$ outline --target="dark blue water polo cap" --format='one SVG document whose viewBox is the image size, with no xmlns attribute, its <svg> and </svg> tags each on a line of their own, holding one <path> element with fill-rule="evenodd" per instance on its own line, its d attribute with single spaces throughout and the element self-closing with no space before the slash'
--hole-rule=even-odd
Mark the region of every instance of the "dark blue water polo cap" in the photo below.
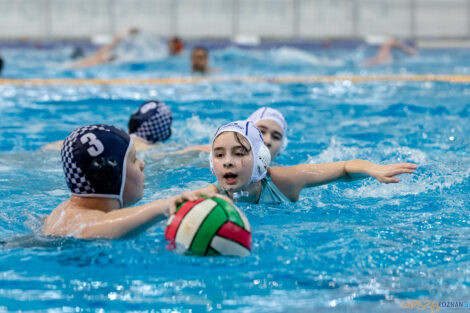
<svg viewBox="0 0 470 313">
<path fill-rule="evenodd" d="M 139 108 L 131 117 L 128 125 L 130 134 L 133 134 L 151 143 L 154 143 L 168 139 L 171 135 L 172 114 L 170 108 L 162 102 L 156 101 L 150 101 L 141 105 Z"/>
<path fill-rule="evenodd" d="M 114 198 L 119 200 L 122 208 L 123 204 L 122 196 L 126 178 L 127 155 L 131 152 L 132 141 L 129 135 L 122 130 L 112 126 L 100 124 L 81 127 L 76 129 L 68 135 L 63 144 L 61 151 L 62 162 L 67 184 L 73 195 L 84 197 L 95 197 Z"/>
</svg>

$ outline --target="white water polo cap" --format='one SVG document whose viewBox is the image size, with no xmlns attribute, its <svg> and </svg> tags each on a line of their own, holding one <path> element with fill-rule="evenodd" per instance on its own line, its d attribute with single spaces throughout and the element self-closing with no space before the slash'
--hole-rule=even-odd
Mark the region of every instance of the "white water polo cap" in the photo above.
<svg viewBox="0 0 470 313">
<path fill-rule="evenodd" d="M 235 132 L 240 134 L 247 139 L 250 145 L 253 156 L 253 168 L 250 182 L 257 182 L 263 179 L 266 175 L 267 169 L 271 161 L 271 158 L 269 150 L 264 144 L 262 135 L 260 131 L 253 122 L 245 120 L 246 121 L 238 121 L 232 122 L 220 127 L 216 132 L 212 140 L 211 146 L 213 146 L 215 140 L 222 132 Z M 214 172 L 212 150 L 209 157 L 212 172 Z"/>
<path fill-rule="evenodd" d="M 168 139 L 171 135 L 172 114 L 170 108 L 162 102 L 156 101 L 150 101 L 141 105 L 135 113 L 130 117 L 128 125 L 129 133 L 137 136 L 151 143 L 154 143 Z"/>
<path fill-rule="evenodd" d="M 67 185 L 73 195 L 84 197 L 98 197 L 118 199 L 122 208 L 123 206 L 123 201 L 122 197 L 126 178 L 127 156 L 131 152 L 132 141 L 129 135 L 122 130 L 108 125 L 99 124 L 82 127 L 76 129 L 68 135 L 63 144 L 61 151 L 62 162 Z"/>
<path fill-rule="evenodd" d="M 282 131 L 282 144 L 281 151 L 284 151 L 287 146 L 288 141 L 287 140 L 287 124 L 285 119 L 282 113 L 275 109 L 267 107 L 262 107 L 257 110 L 248 117 L 248 120 L 256 124 L 257 123 L 262 120 L 270 120 L 274 121 L 281 127 Z"/>
</svg>

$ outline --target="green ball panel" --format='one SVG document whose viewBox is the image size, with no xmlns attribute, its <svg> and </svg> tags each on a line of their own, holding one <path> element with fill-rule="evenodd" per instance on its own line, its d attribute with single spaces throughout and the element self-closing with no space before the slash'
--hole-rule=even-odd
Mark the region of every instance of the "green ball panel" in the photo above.
<svg viewBox="0 0 470 313">
<path fill-rule="evenodd" d="M 218 204 L 209 214 L 204 221 L 200 226 L 193 240 L 189 249 L 192 253 L 205 255 L 209 247 L 211 240 L 218 230 L 223 224 L 227 222 L 227 216 L 223 208 Z"/>
<path fill-rule="evenodd" d="M 237 225 L 243 228 L 245 228 L 245 226 L 237 210 L 233 205 L 226 201 L 220 198 L 214 196 L 213 200 L 218 203 L 218 205 L 225 209 L 226 215 L 227 213 L 228 220 Z"/>
</svg>

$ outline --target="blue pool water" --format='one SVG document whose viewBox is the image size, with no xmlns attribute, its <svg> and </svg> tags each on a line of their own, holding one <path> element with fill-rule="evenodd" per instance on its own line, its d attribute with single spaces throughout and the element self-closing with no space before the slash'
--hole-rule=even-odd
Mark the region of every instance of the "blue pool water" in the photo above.
<svg viewBox="0 0 470 313">
<path fill-rule="evenodd" d="M 110 86 L 0 86 L 0 311 L 55 312 L 219 312 L 401 312 L 403 300 L 470 301 L 470 214 L 470 155 L 470 85 L 440 82 L 374 82 L 357 84 L 343 81 L 332 83 L 301 83 L 291 84 L 231 82 L 170 85 Z M 47 238 L 41 235 L 42 220 L 56 206 L 68 197 L 58 152 L 40 150 L 41 145 L 64 138 L 75 126 L 105 122 L 125 129 L 129 115 L 147 99 L 161 99 L 171 106 L 174 118 L 173 136 L 156 149 L 139 154 L 146 162 L 147 187 L 140 204 L 202 186 L 214 180 L 208 167 L 207 154 L 198 153 L 169 157 L 163 153 L 191 145 L 207 143 L 218 125 L 231 120 L 245 118 L 258 107 L 268 105 L 283 112 L 288 123 L 289 147 L 275 162 L 281 165 L 317 163 L 360 158 L 382 163 L 413 162 L 420 165 L 415 175 L 402 175 L 398 184 L 385 185 L 371 179 L 350 183 L 336 183 L 303 191 L 299 203 L 276 206 L 238 204 L 246 213 L 253 230 L 253 251 L 248 258 L 205 258 L 179 255 L 167 250 L 163 235 L 165 223 L 160 223 L 133 239 L 89 241 Z M 461 50 L 423 51 L 418 58 L 401 58 L 395 63 L 373 68 L 359 67 L 361 60 L 373 54 L 374 48 L 352 47 L 299 49 L 278 47 L 246 50 L 234 47 L 224 47 L 213 52 L 211 62 L 222 71 L 215 75 L 273 76 L 278 75 L 353 75 L 415 73 L 469 74 L 469 53 Z M 60 68 L 71 47 L 57 46 L 42 50 L 6 47 L 0 52 L 19 62 L 9 64 L 4 74 L 18 78 L 86 77 L 175 77 L 189 75 L 187 57 L 140 62 L 121 62 L 93 69 L 71 70 Z M 442 308 L 441 313 L 456 310 Z"/>
</svg>

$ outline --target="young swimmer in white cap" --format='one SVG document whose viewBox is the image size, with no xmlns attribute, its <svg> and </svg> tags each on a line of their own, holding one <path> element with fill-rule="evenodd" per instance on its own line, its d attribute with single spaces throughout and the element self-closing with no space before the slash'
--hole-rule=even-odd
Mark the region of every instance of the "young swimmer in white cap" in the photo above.
<svg viewBox="0 0 470 313">
<path fill-rule="evenodd" d="M 271 155 L 271 160 L 272 160 L 287 148 L 287 124 L 284 117 L 281 112 L 275 109 L 267 107 L 262 107 L 250 115 L 247 120 L 252 121 L 261 132 L 263 136 L 264 143 L 268 148 Z"/>
<path fill-rule="evenodd" d="M 139 151 L 147 150 L 155 147 L 158 142 L 162 142 L 168 139 L 171 135 L 171 125 L 173 120 L 171 110 L 167 105 L 159 101 L 154 100 L 143 103 L 136 112 L 131 115 L 128 124 L 129 133 L 133 139 L 136 150 Z M 42 150 L 60 150 L 64 141 L 57 141 L 43 146 Z"/>
<path fill-rule="evenodd" d="M 44 225 L 44 234 L 52 236 L 69 236 L 79 238 L 117 238 L 136 233 L 157 220 L 174 213 L 176 205 L 184 200 L 196 200 L 198 193 L 192 193 L 160 200 L 143 205 L 126 208 L 140 200 L 143 194 L 145 175 L 143 171 L 145 163 L 136 157 L 136 152 L 131 137 L 123 131 L 112 126 L 104 125 L 91 125 L 76 129 L 65 139 L 61 152 L 62 162 L 67 185 L 72 194 L 70 198 L 58 206 L 47 218 Z M 215 196 L 215 193 L 203 193 L 208 196 Z"/>
<path fill-rule="evenodd" d="M 384 183 L 396 183 L 400 180 L 394 176 L 404 173 L 413 173 L 417 165 L 409 163 L 403 163 L 387 165 L 380 165 L 362 160 L 354 160 L 321 164 L 307 164 L 285 167 L 269 167 L 270 161 L 270 155 L 263 141 L 262 135 L 251 121 L 236 121 L 223 126 L 218 129 L 213 139 L 210 157 L 211 168 L 217 179 L 217 182 L 194 192 L 216 192 L 227 195 L 232 199 L 243 202 L 276 204 L 288 201 L 294 202 L 298 200 L 301 190 L 308 187 L 317 186 L 341 179 L 346 180 L 352 180 L 371 176 Z"/>
<path fill-rule="evenodd" d="M 247 120 L 252 121 L 260 130 L 263 136 L 264 143 L 268 148 L 271 155 L 271 162 L 282 152 L 287 148 L 287 124 L 282 113 L 275 109 L 267 107 L 261 107 L 250 115 Z M 199 146 L 190 147 L 174 153 L 177 154 L 185 153 L 191 151 L 198 151 L 211 152 L 211 145 L 201 145 Z"/>
</svg>

